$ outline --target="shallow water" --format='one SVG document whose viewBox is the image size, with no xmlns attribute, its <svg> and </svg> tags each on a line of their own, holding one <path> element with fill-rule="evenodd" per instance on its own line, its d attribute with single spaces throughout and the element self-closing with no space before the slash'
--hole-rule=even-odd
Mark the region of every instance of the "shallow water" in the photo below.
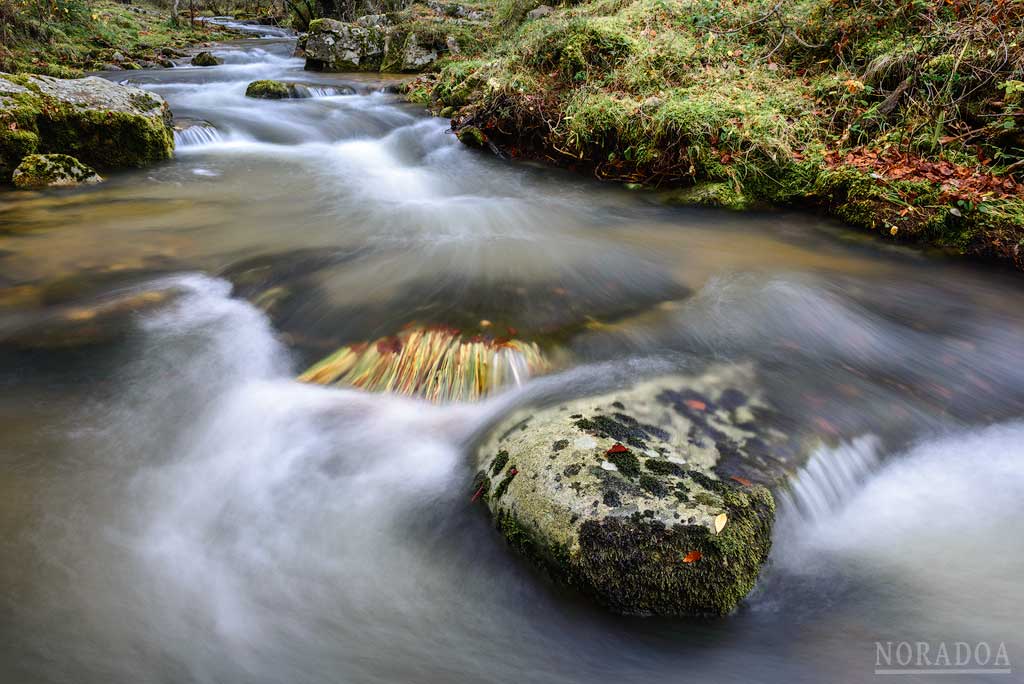
<svg viewBox="0 0 1024 684">
<path fill-rule="evenodd" d="M 0 680 L 15 682 L 222 682 L 560 681 L 858 682 L 873 679 L 877 641 L 1004 642 L 1014 665 L 1024 656 L 1024 541 L 1015 524 L 1024 512 L 1024 300 L 1018 277 L 888 246 L 801 213 L 736 214 L 664 207 L 656 197 L 466 150 L 435 120 L 384 91 L 390 82 L 371 77 L 304 73 L 286 38 L 272 37 L 218 48 L 224 66 L 132 73 L 127 78 L 166 97 L 179 120 L 213 127 L 180 134 L 176 160 L 144 171 L 113 174 L 103 186 L 73 192 L 0 194 L 0 384 Z M 706 360 L 752 363 L 779 409 L 780 425 L 822 441 L 781 500 L 772 558 L 753 594 L 729 618 L 710 620 L 622 618 L 606 614 L 544 581 L 510 554 L 470 498 L 468 449 L 481 429 L 523 402 L 609 386 L 640 375 L 698 367 Z M 290 378 L 337 345 L 393 334 L 409 323 L 480 326 L 541 340 L 558 360 L 559 371 L 473 405 L 430 406 L 414 400 L 299 385 Z M 300 80 L 333 95 L 278 102 L 245 99 L 245 85 L 258 77 Z M 128 292 L 171 292 L 174 296 L 97 328 L 81 315 Z M 942 681 L 1017 681 L 1017 674 L 945 676 Z"/>
</svg>

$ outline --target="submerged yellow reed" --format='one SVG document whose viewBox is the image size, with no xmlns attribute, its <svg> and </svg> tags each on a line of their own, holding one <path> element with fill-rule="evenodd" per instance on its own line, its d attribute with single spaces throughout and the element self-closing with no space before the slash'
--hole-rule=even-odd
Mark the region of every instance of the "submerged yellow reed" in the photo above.
<svg viewBox="0 0 1024 684">
<path fill-rule="evenodd" d="M 517 384 L 529 376 L 549 371 L 550 365 L 536 344 L 517 340 L 500 340 L 481 338 L 465 338 L 457 331 L 444 328 L 411 328 L 396 336 L 343 347 L 310 368 L 299 377 L 300 381 L 324 385 L 341 384 L 368 390 L 423 397 L 435 402 L 475 400 L 502 386 Z"/>
</svg>

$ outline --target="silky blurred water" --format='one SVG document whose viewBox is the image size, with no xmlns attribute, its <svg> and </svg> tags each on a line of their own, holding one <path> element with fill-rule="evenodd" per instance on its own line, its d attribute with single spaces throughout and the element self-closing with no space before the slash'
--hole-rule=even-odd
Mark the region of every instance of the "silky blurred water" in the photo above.
<svg viewBox="0 0 1024 684">
<path fill-rule="evenodd" d="M 1024 657 L 1024 540 L 1015 527 L 1024 510 L 1024 299 L 1017 276 L 884 245 L 830 223 L 799 213 L 738 214 L 666 207 L 656 197 L 464 149 L 439 121 L 400 101 L 381 77 L 304 73 L 288 37 L 273 36 L 215 49 L 224 66 L 112 74 L 165 96 L 177 117 L 176 159 L 78 192 L 0 194 L 0 681 L 17 683 L 519 681 L 861 682 L 873 679 L 877 640 L 1005 642 L 1013 663 Z M 471 446 L 481 430 L 522 403 L 592 391 L 645 375 L 698 369 L 708 361 L 753 364 L 785 427 L 819 444 L 782 490 L 773 553 L 756 589 L 731 617 L 716 620 L 617 618 L 548 583 L 511 554 L 470 497 Z M 542 340 L 558 363 L 555 375 L 530 379 L 478 404 L 435 406 L 411 399 L 305 386 L 291 380 L 307 363 L 339 345 L 389 335 L 413 323 L 446 325 Z M 245 85 L 258 77 L 302 81 L 315 97 L 283 101 L 245 99 Z M 173 296 L 88 328 L 88 312 L 135 291 Z M 942 681 L 1017 681 L 1014 676 L 943 676 Z"/>
</svg>

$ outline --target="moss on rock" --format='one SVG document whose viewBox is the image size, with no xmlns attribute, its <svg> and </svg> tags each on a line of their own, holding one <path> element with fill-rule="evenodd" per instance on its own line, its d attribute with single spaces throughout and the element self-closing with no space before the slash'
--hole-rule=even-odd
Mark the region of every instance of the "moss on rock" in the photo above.
<svg viewBox="0 0 1024 684">
<path fill-rule="evenodd" d="M 261 99 L 285 99 L 295 97 L 295 88 L 289 84 L 273 80 L 259 80 L 251 82 L 248 86 L 245 93 L 246 97 Z"/>
<path fill-rule="evenodd" d="M 15 129 L 0 129 L 0 182 L 5 182 L 11 178 L 11 174 L 23 158 L 35 152 L 39 146 L 39 137 L 34 131 Z"/>
<path fill-rule="evenodd" d="M 613 611 L 630 614 L 728 614 L 751 589 L 770 550 L 775 503 L 762 483 L 785 478 L 783 463 L 792 456 L 790 439 L 773 428 L 753 425 L 738 416 L 765 404 L 749 369 L 722 366 L 691 377 L 674 376 L 641 383 L 613 394 L 587 397 L 550 408 L 516 413 L 495 428 L 478 450 L 479 482 L 486 472 L 502 479 L 485 500 L 497 527 L 513 549 L 558 580 L 577 589 Z M 737 396 L 743 396 L 743 407 L 717 411 L 716 402 L 732 405 Z"/>
<path fill-rule="evenodd" d="M 42 76 L 12 76 L 0 74 L 0 156 L 0 180 L 8 180 L 10 174 L 24 156 L 33 153 L 70 155 L 90 166 L 102 169 L 145 166 L 172 157 L 174 145 L 170 110 L 161 97 L 137 88 L 119 85 L 100 78 L 65 80 Z"/>
<path fill-rule="evenodd" d="M 664 202 L 671 205 L 684 206 L 698 206 L 723 208 L 738 211 L 749 210 L 757 204 L 737 189 L 734 183 L 724 181 L 700 183 L 691 187 L 667 193 L 663 198 Z"/>
<path fill-rule="evenodd" d="M 190 65 L 202 67 L 217 66 L 223 64 L 223 60 L 217 57 L 208 51 L 202 51 L 195 55 L 190 61 Z"/>
<path fill-rule="evenodd" d="M 73 157 L 61 154 L 32 154 L 25 157 L 14 171 L 12 177 L 14 185 L 21 189 L 36 189 L 48 187 L 74 186 L 82 184 L 93 184 L 101 182 L 102 178 L 91 168 L 83 164 Z"/>
</svg>

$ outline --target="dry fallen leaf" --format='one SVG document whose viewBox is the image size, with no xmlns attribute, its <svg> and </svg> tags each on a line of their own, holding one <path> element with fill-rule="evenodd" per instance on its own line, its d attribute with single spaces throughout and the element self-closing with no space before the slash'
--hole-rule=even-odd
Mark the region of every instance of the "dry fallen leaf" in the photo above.
<svg viewBox="0 0 1024 684">
<path fill-rule="evenodd" d="M 720 533 L 726 525 L 728 521 L 728 517 L 726 513 L 720 513 L 714 520 L 714 525 L 716 534 Z"/>
<path fill-rule="evenodd" d="M 699 400 L 691 399 L 684 400 L 684 404 L 693 410 L 700 411 L 704 411 L 707 407 L 705 402 Z"/>
<path fill-rule="evenodd" d="M 690 550 L 683 558 L 683 563 L 692 563 L 700 559 L 702 555 L 699 551 L 695 550 Z"/>
<path fill-rule="evenodd" d="M 744 477 L 738 476 L 731 476 L 730 480 L 731 479 L 735 481 L 744 486 L 749 487 L 753 485 L 752 481 Z"/>
</svg>

